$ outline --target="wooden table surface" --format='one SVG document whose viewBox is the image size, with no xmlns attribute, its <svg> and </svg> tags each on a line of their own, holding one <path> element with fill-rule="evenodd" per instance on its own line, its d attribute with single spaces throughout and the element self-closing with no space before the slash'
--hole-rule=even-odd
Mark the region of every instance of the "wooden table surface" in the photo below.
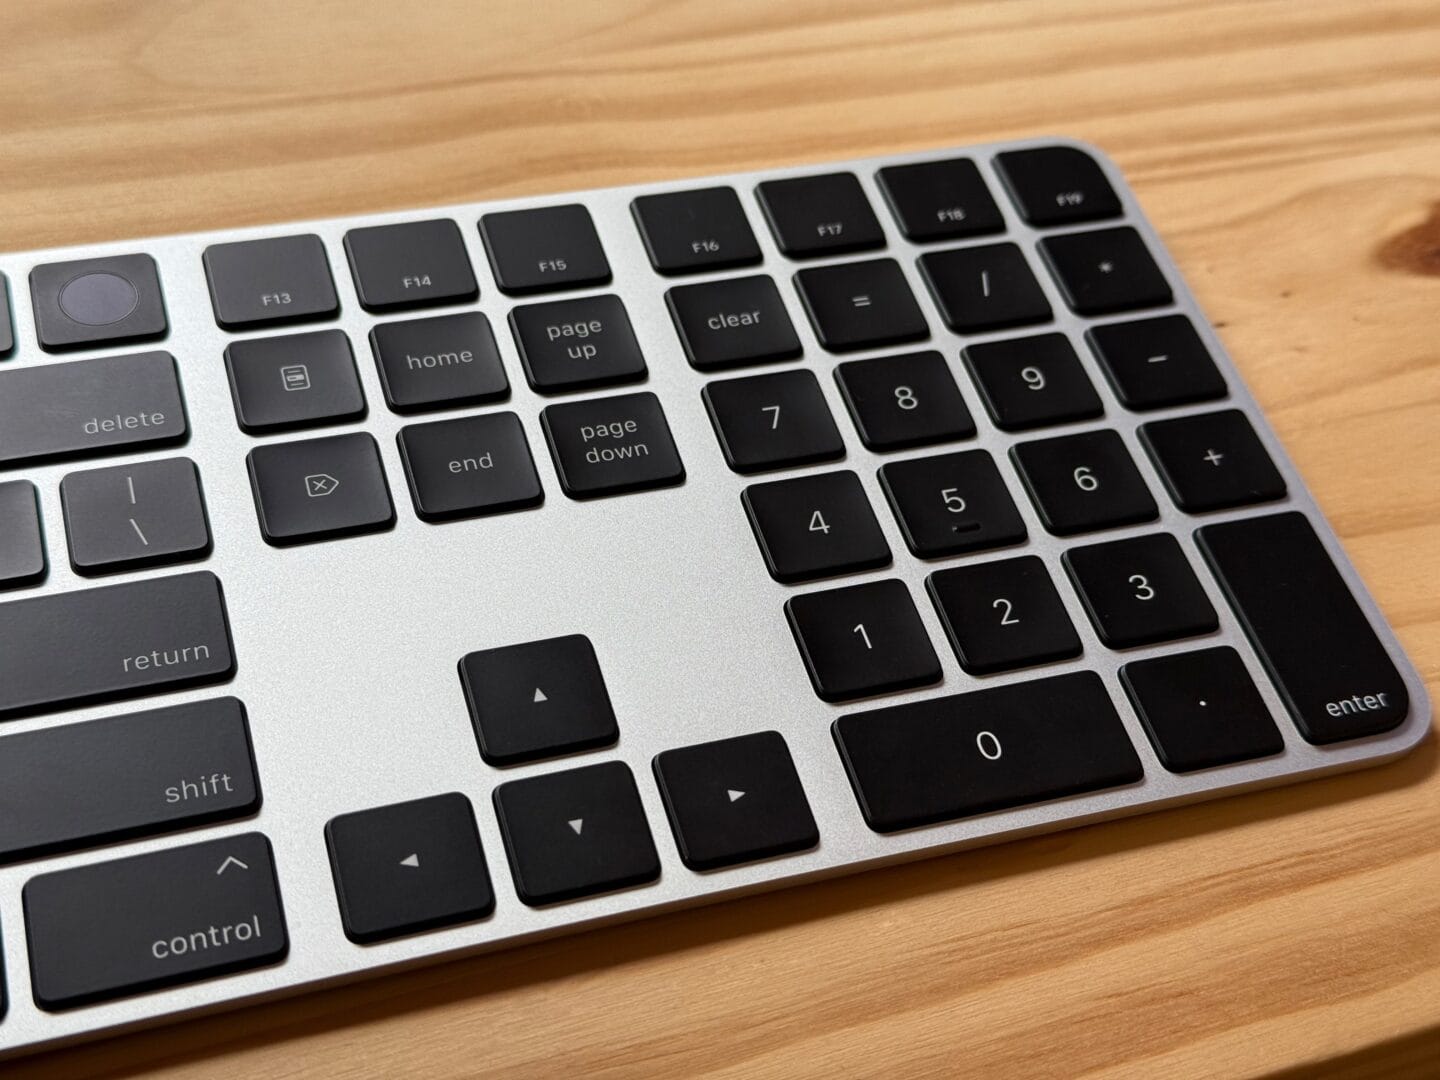
<svg viewBox="0 0 1440 1080">
<path fill-rule="evenodd" d="M 1095 141 L 1117 158 L 1429 685 L 1440 685 L 1440 5 L 1434 0 L 1293 0 L 925 3 L 918 0 L 750 0 L 746 2 L 139 0 L 0 0 L 0 249 L 16 249 L 576 188 L 1059 132 Z M 1011 844 L 643 922 L 7 1064 L 6 1077 L 318 1077 L 878 1075 L 1010 1076 L 1435 1075 L 1440 1071 L 1440 759 L 1433 739 L 1403 761 L 1376 770 Z"/>
</svg>

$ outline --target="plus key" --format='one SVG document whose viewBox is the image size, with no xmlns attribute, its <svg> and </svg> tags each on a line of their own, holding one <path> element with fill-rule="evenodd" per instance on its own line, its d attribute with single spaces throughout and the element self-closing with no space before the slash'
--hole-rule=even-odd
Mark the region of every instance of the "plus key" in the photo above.
<svg viewBox="0 0 1440 1080">
<path fill-rule="evenodd" d="M 1286 494 L 1286 485 L 1244 414 L 1236 409 L 1151 423 L 1141 426 L 1139 435 L 1177 506 L 1190 514 L 1276 500 Z"/>
</svg>

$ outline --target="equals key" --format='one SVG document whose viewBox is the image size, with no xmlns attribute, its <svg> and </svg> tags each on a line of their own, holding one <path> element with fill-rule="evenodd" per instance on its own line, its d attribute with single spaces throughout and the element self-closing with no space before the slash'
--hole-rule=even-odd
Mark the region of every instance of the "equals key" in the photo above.
<svg viewBox="0 0 1440 1080">
<path fill-rule="evenodd" d="M 70 473 L 62 479 L 60 491 L 72 566 L 79 575 L 95 575 L 202 558 L 210 551 L 211 542 L 196 465 L 185 457 Z"/>
</svg>

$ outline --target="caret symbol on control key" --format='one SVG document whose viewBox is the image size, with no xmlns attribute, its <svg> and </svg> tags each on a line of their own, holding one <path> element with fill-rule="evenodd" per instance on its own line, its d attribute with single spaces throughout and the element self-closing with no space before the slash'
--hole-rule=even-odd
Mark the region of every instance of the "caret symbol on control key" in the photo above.
<svg viewBox="0 0 1440 1080">
<path fill-rule="evenodd" d="M 232 866 L 239 868 L 241 870 L 249 870 L 249 865 L 233 855 L 228 855 L 225 859 L 219 866 L 215 872 L 217 876 L 224 874 Z"/>
</svg>

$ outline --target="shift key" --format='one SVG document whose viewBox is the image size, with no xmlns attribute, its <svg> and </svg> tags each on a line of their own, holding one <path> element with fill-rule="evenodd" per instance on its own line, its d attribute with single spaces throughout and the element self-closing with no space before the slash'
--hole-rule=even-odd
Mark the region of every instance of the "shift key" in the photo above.
<svg viewBox="0 0 1440 1080">
<path fill-rule="evenodd" d="M 237 698 L 225 697 L 83 722 L 62 724 L 0 738 L 0 863 L 34 857 L 253 814 L 261 804 L 245 710 Z"/>
<path fill-rule="evenodd" d="M 41 460 L 92 455 L 182 441 L 188 433 L 174 357 L 166 352 L 151 352 L 78 361 L 30 366 L 0 372 L 0 468 Z"/>
<path fill-rule="evenodd" d="M 37 876 L 26 884 L 22 892 L 34 999 L 42 1009 L 55 1011 L 280 962 L 288 953 L 288 938 L 269 841 L 260 833 L 250 833 Z"/>
<path fill-rule="evenodd" d="M 226 680 L 235 666 L 221 585 L 213 573 L 203 571 L 20 600 L 0 605 L 0 719 L 29 715 L 83 703 L 131 696 Z"/>
</svg>

